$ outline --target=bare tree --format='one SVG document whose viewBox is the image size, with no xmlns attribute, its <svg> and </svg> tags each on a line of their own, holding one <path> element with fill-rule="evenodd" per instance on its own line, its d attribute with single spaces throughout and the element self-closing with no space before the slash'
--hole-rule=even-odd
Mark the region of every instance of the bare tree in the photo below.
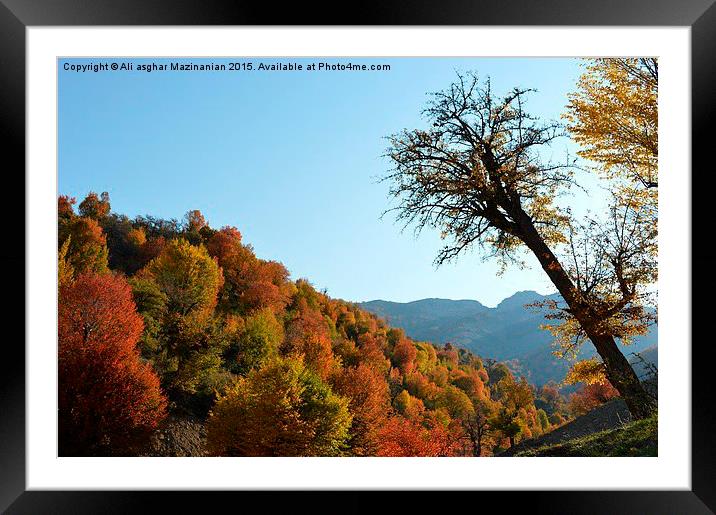
<svg viewBox="0 0 716 515">
<path fill-rule="evenodd" d="M 391 183 L 390 194 L 397 200 L 396 217 L 419 232 L 426 227 L 437 228 L 449 243 L 437 254 L 436 263 L 440 264 L 455 258 L 467 249 L 480 245 L 488 257 L 495 256 L 504 264 L 520 262 L 519 251 L 525 248 L 532 252 L 566 303 L 558 312 L 593 344 L 602 360 L 607 377 L 625 400 L 634 419 L 649 417 L 656 408 L 615 341 L 624 325 L 614 321 L 630 317 L 629 311 L 635 309 L 636 291 L 649 274 L 636 273 L 633 257 L 638 254 L 638 238 L 626 239 L 619 220 L 634 220 L 634 213 L 629 211 L 625 217 L 611 216 L 617 232 L 602 226 L 596 254 L 599 266 L 588 265 L 587 274 L 579 265 L 579 253 L 573 253 L 577 225 L 570 211 L 557 205 L 556 199 L 567 192 L 573 183 L 573 163 L 553 163 L 545 160 L 544 155 L 553 141 L 563 135 L 559 123 L 542 123 L 524 110 L 528 90 L 516 88 L 503 98 L 494 97 L 489 80 L 482 85 L 475 74 L 462 75 L 446 90 L 435 94 L 423 113 L 432 124 L 428 130 L 407 130 L 391 137 L 387 155 L 395 166 L 384 178 Z M 557 255 L 557 249 L 564 249 L 563 256 L 571 257 L 576 266 L 564 266 Z"/>
</svg>

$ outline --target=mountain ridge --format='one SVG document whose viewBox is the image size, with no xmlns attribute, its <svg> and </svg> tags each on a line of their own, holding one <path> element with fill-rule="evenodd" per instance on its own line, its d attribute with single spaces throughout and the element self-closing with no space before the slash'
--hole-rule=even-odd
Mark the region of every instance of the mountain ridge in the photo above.
<svg viewBox="0 0 716 515">
<path fill-rule="evenodd" d="M 508 366 L 538 386 L 552 380 L 558 382 L 564 379 L 570 363 L 552 356 L 552 334 L 539 327 L 550 321 L 545 316 L 549 309 L 537 305 L 529 307 L 525 305 L 551 300 L 560 301 L 562 297 L 555 293 L 543 295 L 531 290 L 523 290 L 505 298 L 494 307 L 488 307 L 476 300 L 466 299 L 457 300 L 434 298 L 428 298 L 402 303 L 379 299 L 356 304 L 383 318 L 392 325 L 403 329 L 410 338 L 442 344 L 450 343 L 467 349 L 481 356 L 508 362 Z M 645 336 L 636 338 L 632 345 L 621 347 L 628 359 L 631 352 L 639 352 L 657 345 L 656 330 Z M 579 358 L 586 358 L 596 355 L 591 344 L 584 344 Z"/>
<path fill-rule="evenodd" d="M 516 297 L 524 295 L 534 296 L 549 297 L 558 295 L 557 293 L 541 294 L 534 290 L 520 290 L 507 297 L 503 298 L 498 304 L 493 307 L 488 306 L 479 300 L 475 299 L 469 299 L 465 298 L 459 299 L 453 299 L 441 297 L 430 297 L 402 302 L 380 298 L 357 302 L 355 303 L 359 305 L 375 303 L 385 303 L 403 305 L 412 305 L 430 302 L 463 303 L 475 304 L 483 307 L 487 309 L 494 309 L 498 307 L 502 304 Z"/>
</svg>

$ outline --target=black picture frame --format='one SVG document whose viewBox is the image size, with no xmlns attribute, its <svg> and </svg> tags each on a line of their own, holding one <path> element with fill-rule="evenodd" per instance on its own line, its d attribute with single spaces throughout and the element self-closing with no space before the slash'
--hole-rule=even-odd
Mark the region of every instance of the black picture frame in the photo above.
<svg viewBox="0 0 716 515">
<path fill-rule="evenodd" d="M 75 1 L 63 0 L 0 0 L 0 143 L 5 166 L 6 201 L 12 200 L 6 218 L 0 261 L 8 306 L 4 309 L 4 329 L 15 328 L 12 338 L 6 330 L 0 364 L 0 509 L 12 513 L 124 513 L 149 511 L 151 505 L 177 513 L 193 512 L 196 507 L 238 502 L 248 510 L 258 492 L 89 492 L 25 491 L 25 365 L 24 336 L 25 304 L 24 275 L 32 272 L 25 265 L 25 74 L 26 28 L 32 26 L 141 25 L 464 25 L 678 26 L 691 27 L 692 133 L 692 277 L 697 277 L 692 290 L 692 491 L 596 491 L 451 493 L 450 501 L 439 495 L 440 503 L 464 502 L 466 506 L 496 502 L 532 512 L 565 513 L 716 513 L 716 448 L 713 435 L 714 408 L 709 333 L 705 330 L 710 308 L 706 295 L 713 290 L 713 274 L 707 267 L 714 264 L 709 242 L 712 216 L 710 212 L 714 166 L 709 158 L 714 141 L 716 74 L 716 5 L 713 0 L 490 0 L 457 0 L 400 2 L 389 0 L 340 5 L 336 3 L 293 3 L 279 8 L 271 2 L 172 0 Z M 339 508 L 324 502 L 322 492 L 274 493 L 262 496 L 261 503 L 291 502 L 294 510 L 301 506 L 337 512 L 364 512 L 379 502 L 388 508 L 398 501 L 404 510 L 434 502 L 439 497 L 426 492 L 413 492 L 408 500 L 395 501 L 382 495 L 380 501 L 372 499 L 379 493 L 348 492 Z M 18 223 L 19 213 L 23 213 L 23 224 Z M 675 342 L 688 348 L 689 342 Z"/>
</svg>

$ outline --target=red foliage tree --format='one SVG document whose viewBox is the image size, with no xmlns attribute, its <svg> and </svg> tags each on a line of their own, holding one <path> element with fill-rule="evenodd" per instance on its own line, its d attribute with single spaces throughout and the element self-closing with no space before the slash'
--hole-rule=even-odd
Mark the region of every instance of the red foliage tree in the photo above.
<svg viewBox="0 0 716 515">
<path fill-rule="evenodd" d="M 460 371 L 452 381 L 455 386 L 459 388 L 472 398 L 482 398 L 484 395 L 484 384 L 478 375 L 477 371 L 470 374 Z"/>
<path fill-rule="evenodd" d="M 207 250 L 212 256 L 217 258 L 221 267 L 225 268 L 237 255 L 242 249 L 242 237 L 240 232 L 234 227 L 226 226 L 217 231 L 210 237 L 206 243 Z"/>
<path fill-rule="evenodd" d="M 389 372 L 390 366 L 390 362 L 384 355 L 382 342 L 372 334 L 368 333 L 363 333 L 358 338 L 358 361 L 365 364 L 384 377 Z"/>
<path fill-rule="evenodd" d="M 166 401 L 159 387 L 159 379 L 150 366 L 141 361 L 136 346 L 143 329 L 142 318 L 136 311 L 129 285 L 122 277 L 114 275 L 81 274 L 71 285 L 63 286 L 59 293 L 58 324 L 59 341 L 58 360 L 59 386 L 59 433 L 60 455 L 86 455 L 101 452 L 120 453 L 138 437 L 155 427 L 165 414 Z"/>
<path fill-rule="evenodd" d="M 73 207 L 77 200 L 66 195 L 62 195 L 58 197 L 58 217 L 63 218 L 68 218 L 74 216 L 74 209 Z"/>
<path fill-rule="evenodd" d="M 186 232 L 199 232 L 200 230 L 208 225 L 205 218 L 202 213 L 198 210 L 190 210 L 185 214 L 184 219 L 184 224 Z"/>
<path fill-rule="evenodd" d="M 434 401 L 439 393 L 439 387 L 432 382 L 420 372 L 413 372 L 405 376 L 405 386 L 410 394 L 424 401 L 431 405 Z"/>
<path fill-rule="evenodd" d="M 438 423 L 428 428 L 402 417 L 396 416 L 389 419 L 380 432 L 380 446 L 377 453 L 378 456 L 390 456 L 394 457 L 405 456 L 435 457 L 442 456 L 454 456 L 459 445 L 456 439 L 449 429 Z"/>
<path fill-rule="evenodd" d="M 166 240 L 162 235 L 155 238 L 145 240 L 139 249 L 138 263 L 136 267 L 138 269 L 142 268 L 152 260 L 160 255 L 166 245 Z"/>
<path fill-rule="evenodd" d="M 219 264 L 223 269 L 226 282 L 222 294 L 222 302 L 227 309 L 248 313 L 268 307 L 277 311 L 283 309 L 288 302 L 288 296 L 284 287 L 287 283 L 289 274 L 286 268 L 280 263 L 272 261 L 264 261 L 257 258 L 250 246 L 242 245 L 240 232 L 235 227 L 224 227 L 209 238 L 206 244 L 209 254 L 217 258 Z"/>
</svg>

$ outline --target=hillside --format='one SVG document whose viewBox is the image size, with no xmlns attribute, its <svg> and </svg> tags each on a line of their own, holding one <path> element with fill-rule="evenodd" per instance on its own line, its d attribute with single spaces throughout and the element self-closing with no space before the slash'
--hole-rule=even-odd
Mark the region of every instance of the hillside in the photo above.
<svg viewBox="0 0 716 515">
<path fill-rule="evenodd" d="M 259 259 L 236 227 L 212 228 L 198 210 L 187 212 L 182 222 L 146 216 L 131 218 L 111 211 L 108 194 L 88 194 L 75 210 L 76 200 L 62 195 L 58 200 L 58 440 L 62 456 L 487 456 L 513 442 L 540 436 L 568 418 L 567 400 L 553 389 L 536 390 L 504 365 L 456 346 L 415 340 L 356 304 L 327 296 L 304 279 L 293 279 L 281 262 Z M 468 321 L 475 316 L 475 302 L 428 301 L 417 316 L 428 320 L 437 312 Z"/>
<path fill-rule="evenodd" d="M 502 452 L 499 456 L 514 456 L 532 452 L 536 449 L 563 444 L 565 442 L 599 432 L 613 429 L 621 426 L 631 421 L 631 417 L 624 400 L 618 399 L 606 403 L 546 434 L 538 438 L 521 442 L 515 446 Z"/>
<path fill-rule="evenodd" d="M 506 362 L 514 372 L 527 377 L 528 381 L 539 386 L 552 380 L 560 382 L 569 367 L 568 363 L 553 356 L 551 347 L 552 337 L 548 331 L 540 329 L 540 325 L 547 322 L 544 309 L 525 306 L 536 302 L 561 299 L 557 294 L 545 296 L 533 291 L 521 291 L 507 298 L 494 308 L 489 308 L 474 300 L 425 299 L 407 303 L 401 303 L 379 300 L 360 303 L 361 307 L 385 319 L 389 324 L 404 329 L 411 338 L 439 343 L 452 343 L 482 356 Z M 657 333 L 654 329 L 649 335 L 636 338 L 634 344 L 623 350 L 629 359 L 634 358 L 629 354 L 650 348 L 651 362 L 656 360 Z M 594 355 L 592 347 L 586 344 L 581 357 L 590 357 Z"/>
<path fill-rule="evenodd" d="M 657 417 L 633 422 L 623 400 L 615 400 L 601 406 L 588 413 L 541 437 L 523 442 L 499 455 L 505 457 L 513 456 L 518 457 L 549 457 L 629 456 L 633 457 L 658 455 Z"/>
</svg>

